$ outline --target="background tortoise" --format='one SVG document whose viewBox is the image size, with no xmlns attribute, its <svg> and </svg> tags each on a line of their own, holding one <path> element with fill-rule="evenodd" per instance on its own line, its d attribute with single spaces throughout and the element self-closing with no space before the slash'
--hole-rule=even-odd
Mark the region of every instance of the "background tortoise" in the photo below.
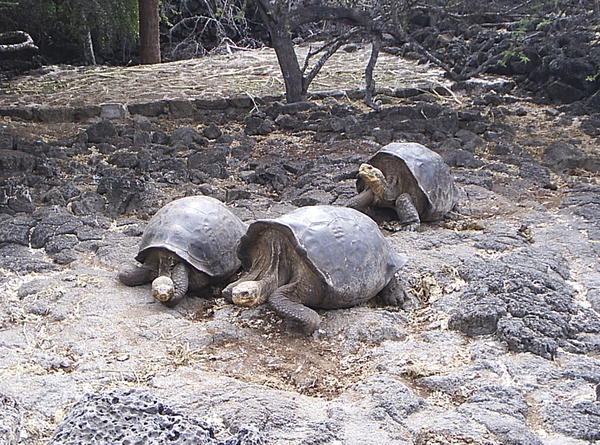
<svg viewBox="0 0 600 445">
<path fill-rule="evenodd" d="M 372 298 L 386 287 L 397 290 L 391 283 L 395 273 L 407 260 L 394 252 L 374 221 L 364 214 L 350 208 L 331 206 L 308 206 L 293 211 L 276 219 L 257 221 L 251 224 L 238 249 L 238 254 L 246 271 L 239 280 L 227 286 L 223 293 L 226 299 L 237 304 L 252 306 L 267 302 L 279 315 L 299 322 L 307 334 L 312 332 L 320 325 L 320 316 L 310 307 L 329 309 L 350 307 L 364 302 Z M 395 299 L 399 294 L 392 292 L 381 292 L 382 297 L 388 304 L 399 304 Z"/>
<path fill-rule="evenodd" d="M 368 162 L 361 165 L 359 169 L 357 184 L 358 195 L 348 201 L 347 206 L 362 211 L 370 206 L 389 207 L 395 210 L 400 223 L 405 230 L 413 230 L 418 227 L 421 221 L 434 221 L 440 219 L 456 206 L 459 193 L 449 168 L 438 154 L 418 143 L 391 143 L 380 149 Z"/>
<path fill-rule="evenodd" d="M 142 265 L 127 265 L 121 268 L 118 275 L 121 282 L 129 286 L 136 286 L 152 281 L 152 293 L 155 298 L 170 306 L 174 306 L 189 290 L 198 290 L 212 283 L 226 279 L 236 272 L 241 264 L 235 253 L 240 239 L 248 227 L 222 203 L 216 199 L 204 196 L 194 196 L 174 200 L 160 209 L 150 220 L 144 232 L 136 258 Z"/>
</svg>

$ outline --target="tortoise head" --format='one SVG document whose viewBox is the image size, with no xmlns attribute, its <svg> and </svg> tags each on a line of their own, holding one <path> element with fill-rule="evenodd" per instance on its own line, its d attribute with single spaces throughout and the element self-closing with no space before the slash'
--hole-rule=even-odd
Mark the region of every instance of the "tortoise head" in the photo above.
<svg viewBox="0 0 600 445">
<path fill-rule="evenodd" d="M 170 277 L 164 276 L 158 276 L 152 283 L 152 293 L 153 297 L 162 302 L 167 302 L 173 297 L 174 293 L 174 284 Z"/>
<path fill-rule="evenodd" d="M 358 175 L 364 182 L 367 187 L 371 189 L 376 196 L 382 200 L 384 193 L 386 185 L 386 180 L 384 175 L 382 171 L 371 165 L 366 163 L 362 163 L 359 168 Z"/>
<path fill-rule="evenodd" d="M 249 307 L 253 307 L 266 302 L 267 296 L 262 291 L 261 281 L 244 281 L 235 286 L 232 290 L 232 301 L 236 304 Z"/>
</svg>

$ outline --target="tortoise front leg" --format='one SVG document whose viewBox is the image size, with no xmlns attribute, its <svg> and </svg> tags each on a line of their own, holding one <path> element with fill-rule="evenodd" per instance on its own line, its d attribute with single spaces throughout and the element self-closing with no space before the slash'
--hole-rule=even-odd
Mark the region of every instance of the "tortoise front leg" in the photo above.
<svg viewBox="0 0 600 445">
<path fill-rule="evenodd" d="M 273 292 L 269 297 L 268 301 L 271 307 L 281 316 L 285 318 L 289 318 L 301 324 L 303 330 L 306 334 L 310 334 L 318 328 L 321 322 L 320 316 L 313 310 L 302 304 L 290 299 L 290 296 L 297 290 L 297 283 L 292 283 L 280 287 Z"/>
<path fill-rule="evenodd" d="M 346 206 L 347 207 L 362 211 L 372 205 L 374 201 L 374 195 L 371 189 L 367 188 L 357 195 L 353 197 L 347 201 Z"/>
<path fill-rule="evenodd" d="M 187 293 L 189 285 L 189 272 L 187 266 L 183 263 L 178 263 L 173 269 L 171 274 L 171 278 L 174 286 L 174 290 L 172 298 L 168 300 L 163 302 L 167 307 L 173 307 L 177 305 L 185 295 Z"/>
<path fill-rule="evenodd" d="M 383 304 L 385 305 L 402 307 L 404 303 L 409 297 L 404 287 L 395 275 L 390 281 L 378 294 L 376 298 Z"/>
<path fill-rule="evenodd" d="M 409 194 L 403 193 L 395 200 L 395 208 L 399 221 L 402 226 L 402 230 L 409 231 L 416 230 L 420 224 L 420 218 L 417 210 L 415 207 Z"/>
<path fill-rule="evenodd" d="M 156 274 L 154 269 L 145 265 L 140 266 L 132 264 L 126 264 L 119 269 L 118 274 L 118 279 L 124 284 L 128 286 L 137 286 L 151 282 L 155 278 Z"/>
</svg>

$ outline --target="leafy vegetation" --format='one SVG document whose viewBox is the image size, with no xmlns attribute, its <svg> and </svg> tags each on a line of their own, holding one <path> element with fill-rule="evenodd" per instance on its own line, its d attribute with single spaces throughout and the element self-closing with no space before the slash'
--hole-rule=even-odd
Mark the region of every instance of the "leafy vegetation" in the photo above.
<svg viewBox="0 0 600 445">
<path fill-rule="evenodd" d="M 134 51 L 138 32 L 137 0 L 17 0 L 4 10 L 0 18 L 0 28 L 11 30 L 24 30 L 32 36 L 44 55 L 50 60 L 66 62 L 82 61 L 84 46 L 89 31 L 99 61 L 109 61 L 125 63 L 129 61 Z"/>
</svg>

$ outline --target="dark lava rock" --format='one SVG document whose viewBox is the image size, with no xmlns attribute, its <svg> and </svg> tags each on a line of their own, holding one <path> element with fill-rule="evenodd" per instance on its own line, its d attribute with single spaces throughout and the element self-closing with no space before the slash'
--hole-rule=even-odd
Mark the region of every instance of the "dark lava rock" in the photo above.
<svg viewBox="0 0 600 445">
<path fill-rule="evenodd" d="M 37 157 L 22 151 L 2 149 L 0 152 L 0 169 L 3 173 L 12 172 L 16 172 L 21 173 L 29 171 L 33 171 L 37 163 Z"/>
<path fill-rule="evenodd" d="M 296 117 L 286 114 L 282 114 L 275 119 L 275 123 L 280 127 L 287 130 L 298 130 L 302 128 L 304 124 L 304 122 Z"/>
<path fill-rule="evenodd" d="M 116 127 L 111 121 L 107 120 L 104 120 L 92 125 L 86 129 L 86 131 L 88 138 L 88 142 L 95 143 L 110 142 L 110 139 L 116 137 L 118 133 Z"/>
<path fill-rule="evenodd" d="M 210 177 L 223 179 L 228 177 L 226 151 L 219 148 L 225 148 L 217 145 L 194 153 L 189 156 L 187 160 L 187 165 L 188 169 L 202 171 Z"/>
<path fill-rule="evenodd" d="M 45 245 L 45 249 L 49 256 L 58 264 L 68 264 L 77 259 L 79 257 L 73 248 L 79 243 L 77 236 L 70 234 L 64 234 L 52 237 Z"/>
<path fill-rule="evenodd" d="M 72 212 L 78 216 L 83 216 L 99 214 L 103 214 L 105 210 L 107 202 L 104 197 L 95 192 L 87 190 L 81 196 L 73 200 L 70 204 Z"/>
<path fill-rule="evenodd" d="M 487 386 L 478 389 L 475 393 L 468 398 L 466 402 L 459 407 L 458 411 L 465 414 L 470 418 L 484 425 L 490 431 L 502 439 L 502 443 L 513 444 L 543 445 L 542 440 L 530 431 L 527 427 L 526 421 L 528 409 L 527 403 L 522 395 L 514 389 L 498 386 Z"/>
<path fill-rule="evenodd" d="M 170 407 L 145 390 L 139 389 L 115 389 L 107 392 L 92 393 L 85 396 L 74 406 L 57 429 L 49 442 L 50 445 L 78 445 L 87 443 L 101 445 L 145 443 L 147 445 L 163 445 L 167 443 L 176 445 L 261 445 L 265 443 L 260 434 L 254 431 L 242 429 L 233 437 L 222 441 L 215 438 L 213 428 L 206 423 L 184 414 Z"/>
<path fill-rule="evenodd" d="M 546 86 L 546 91 L 549 97 L 554 101 L 562 103 L 570 103 L 582 99 L 584 96 L 584 92 L 566 83 L 559 81 L 555 81 Z"/>
<path fill-rule="evenodd" d="M 275 130 L 275 123 L 270 119 L 257 116 L 250 116 L 245 119 L 245 133 L 248 135 L 265 135 L 270 133 Z"/>
<path fill-rule="evenodd" d="M 29 246 L 29 237 L 30 231 L 36 222 L 35 218 L 28 216 L 18 216 L 12 217 L 0 214 L 0 246 L 9 243 L 19 244 L 25 246 Z"/>
<path fill-rule="evenodd" d="M 583 152 L 573 145 L 565 142 L 557 141 L 549 145 L 545 150 L 543 154 L 543 160 L 546 165 L 553 170 L 558 171 L 562 171 L 575 169 L 581 166 L 582 161 L 584 157 Z"/>
<path fill-rule="evenodd" d="M 37 251 L 32 251 L 28 247 L 15 244 L 8 244 L 0 248 L 0 268 L 21 274 L 25 274 L 33 272 L 40 273 L 50 272 L 60 270 L 60 267 L 53 263 L 46 261 L 42 253 Z"/>
<path fill-rule="evenodd" d="M 152 133 L 151 138 L 151 142 L 156 144 L 165 145 L 169 145 L 171 141 L 171 139 L 169 135 L 162 131 L 159 130 Z"/>
<path fill-rule="evenodd" d="M 566 403 L 553 403 L 544 408 L 543 415 L 547 421 L 547 425 L 559 432 L 578 439 L 592 441 L 600 439 L 600 401 L 583 401 L 570 406 Z"/>
<path fill-rule="evenodd" d="M 222 131 L 219 128 L 215 123 L 210 123 L 203 131 L 203 135 L 207 138 L 211 140 L 217 139 L 222 135 Z"/>
<path fill-rule="evenodd" d="M 567 208 L 575 214 L 595 223 L 600 228 L 600 187 L 592 185 L 583 185 L 566 190 L 566 197 L 561 204 L 561 208 Z"/>
<path fill-rule="evenodd" d="M 325 205 L 330 204 L 335 200 L 334 196 L 330 193 L 326 191 L 317 189 L 318 190 L 308 190 L 302 193 L 298 197 L 291 200 L 292 204 L 300 207 L 304 206 L 319 205 Z"/>
<path fill-rule="evenodd" d="M 281 165 L 274 165 L 262 164 L 257 166 L 254 173 L 250 175 L 248 179 L 252 182 L 268 186 L 277 192 L 281 192 L 287 188 L 289 181 L 286 170 Z"/>
<path fill-rule="evenodd" d="M 550 172 L 548 169 L 540 165 L 536 162 L 523 162 L 519 168 L 519 174 L 522 178 L 526 179 L 539 186 L 550 189 L 555 189 L 556 187 L 551 181 Z"/>
<path fill-rule="evenodd" d="M 25 185 L 19 182 L 17 178 L 9 178 L 4 184 L 0 185 L 0 213 L 5 213 L 12 214 L 20 212 L 30 213 L 33 212 L 34 208 L 29 188 Z"/>
<path fill-rule="evenodd" d="M 171 145 L 181 144 L 189 148 L 192 144 L 202 145 L 206 145 L 206 140 L 194 127 L 185 126 L 176 129 L 171 136 Z"/>
<path fill-rule="evenodd" d="M 97 192 L 107 198 L 107 211 L 110 216 L 115 216 L 134 211 L 139 207 L 145 190 L 145 186 L 143 181 L 135 177 L 134 173 L 130 169 L 117 168 L 113 169 L 104 169 L 103 176 L 98 183 Z"/>
<path fill-rule="evenodd" d="M 96 147 L 100 153 L 105 154 L 109 154 L 115 152 L 117 149 L 117 147 L 109 143 L 103 143 L 105 142 L 101 143 L 97 143 Z"/>
<path fill-rule="evenodd" d="M 214 445 L 218 444 L 210 427 L 205 423 L 189 417 L 172 409 L 158 400 L 146 391 L 134 389 L 117 390 L 104 393 L 87 394 L 71 410 L 55 432 L 49 443 L 56 445 L 77 445 L 85 443 L 107 444 L 122 443 L 138 443 L 142 441 L 146 444 L 199 444 Z"/>
<path fill-rule="evenodd" d="M 31 233 L 30 243 L 33 248 L 39 248 L 44 247 L 49 240 L 55 236 L 67 234 L 75 234 L 77 229 L 84 223 L 69 213 L 64 208 L 58 207 L 52 208 L 43 208 L 39 210 L 33 215 L 38 221 Z"/>
<path fill-rule="evenodd" d="M 138 154 L 125 149 L 116 151 L 109 156 L 107 162 L 117 167 L 126 168 L 135 168 L 138 164 Z"/>
<path fill-rule="evenodd" d="M 509 349 L 521 352 L 528 351 L 549 359 L 553 358 L 559 346 L 571 352 L 584 353 L 594 349 L 593 339 L 586 340 L 586 334 L 600 334 L 600 317 L 595 312 L 586 310 L 575 302 L 575 291 L 566 281 L 568 277 L 568 261 L 548 248 L 536 248 L 532 247 L 508 254 L 498 260 L 482 261 L 472 265 L 461 274 L 469 283 L 464 292 L 464 303 L 452 314 L 449 324 L 449 328 L 459 330 L 470 336 L 494 333 L 501 340 L 507 343 Z"/>
<path fill-rule="evenodd" d="M 452 167 L 477 168 L 481 167 L 484 163 L 480 160 L 475 157 L 472 152 L 465 150 L 459 149 L 457 150 L 450 150 L 442 154 L 443 159 L 448 165 Z"/>
</svg>

